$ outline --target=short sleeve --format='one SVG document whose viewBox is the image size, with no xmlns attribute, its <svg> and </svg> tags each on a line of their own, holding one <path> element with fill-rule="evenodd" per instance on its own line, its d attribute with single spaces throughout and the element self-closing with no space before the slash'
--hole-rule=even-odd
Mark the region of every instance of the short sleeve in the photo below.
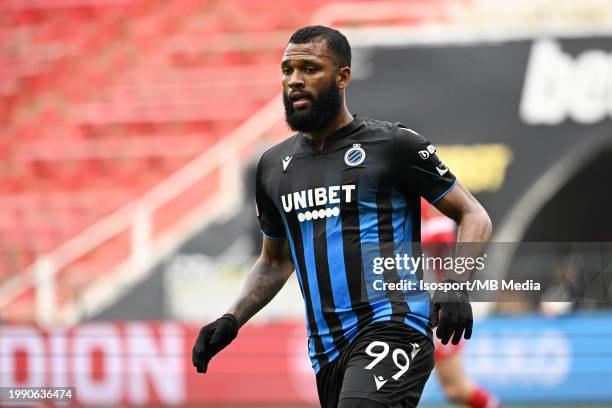
<svg viewBox="0 0 612 408">
<path fill-rule="evenodd" d="M 394 138 L 393 149 L 392 172 L 394 181 L 402 192 L 413 192 L 423 197 L 432 204 L 444 197 L 456 185 L 456 178 L 449 169 L 437 156 L 435 147 L 426 139 L 416 132 L 400 126 L 397 130 Z"/>
<path fill-rule="evenodd" d="M 256 174 L 256 192 L 255 196 L 256 214 L 259 221 L 261 230 L 266 237 L 272 239 L 282 239 L 286 236 L 283 223 L 277 208 L 273 201 L 264 187 L 264 180 L 262 180 L 262 176 L 263 158 L 259 162 Z"/>
</svg>

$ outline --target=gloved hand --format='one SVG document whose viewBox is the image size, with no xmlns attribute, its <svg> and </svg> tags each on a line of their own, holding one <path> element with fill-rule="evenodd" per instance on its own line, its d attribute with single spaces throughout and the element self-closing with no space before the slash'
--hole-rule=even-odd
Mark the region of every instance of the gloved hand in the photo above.
<svg viewBox="0 0 612 408">
<path fill-rule="evenodd" d="M 453 290 L 447 291 L 437 290 L 432 297 L 430 312 L 430 319 L 433 328 L 437 326 L 436 335 L 445 346 L 452 337 L 452 344 L 456 345 L 460 342 L 462 335 L 466 340 L 472 336 L 473 320 L 472 310 L 467 292 L 463 290 Z M 457 283 L 449 279 L 442 282 Z"/>
<path fill-rule="evenodd" d="M 232 342 L 238 334 L 239 324 L 235 316 L 231 314 L 225 314 L 214 322 L 204 326 L 201 328 L 192 351 L 192 362 L 198 373 L 206 373 L 209 361 L 220 351 Z"/>
</svg>

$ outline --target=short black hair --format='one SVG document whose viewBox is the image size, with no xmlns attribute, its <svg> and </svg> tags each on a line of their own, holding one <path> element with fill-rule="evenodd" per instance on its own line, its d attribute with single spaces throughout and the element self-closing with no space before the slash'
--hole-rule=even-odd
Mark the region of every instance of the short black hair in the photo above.
<svg viewBox="0 0 612 408">
<path fill-rule="evenodd" d="M 330 50 L 336 58 L 336 61 L 340 67 L 351 66 L 351 47 L 346 37 L 339 31 L 326 26 L 316 25 L 301 28 L 294 32 L 289 40 L 289 43 L 300 44 L 315 42 L 319 40 L 324 40 Z"/>
</svg>

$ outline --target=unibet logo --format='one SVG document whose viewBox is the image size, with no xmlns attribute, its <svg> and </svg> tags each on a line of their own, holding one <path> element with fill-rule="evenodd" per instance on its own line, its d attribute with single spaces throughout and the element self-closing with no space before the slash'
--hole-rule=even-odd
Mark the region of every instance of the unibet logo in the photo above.
<svg viewBox="0 0 612 408">
<path fill-rule="evenodd" d="M 281 200 L 284 211 L 288 213 L 292 211 L 298 211 L 306 208 L 310 211 L 299 212 L 297 215 L 299 222 L 308 221 L 313 219 L 337 216 L 341 213 L 338 206 L 334 207 L 321 208 L 310 210 L 313 207 L 322 207 L 322 206 L 352 202 L 354 200 L 356 185 L 335 185 L 337 186 L 322 187 L 294 192 L 282 195 Z"/>
<path fill-rule="evenodd" d="M 520 109 L 520 116 L 527 123 L 533 125 L 557 125 L 569 118 L 581 124 L 593 124 L 612 116 L 612 55 L 601 50 L 592 49 L 583 52 L 574 58 L 570 55 L 563 52 L 559 43 L 551 40 L 541 40 L 533 43 L 526 73 Z"/>
</svg>

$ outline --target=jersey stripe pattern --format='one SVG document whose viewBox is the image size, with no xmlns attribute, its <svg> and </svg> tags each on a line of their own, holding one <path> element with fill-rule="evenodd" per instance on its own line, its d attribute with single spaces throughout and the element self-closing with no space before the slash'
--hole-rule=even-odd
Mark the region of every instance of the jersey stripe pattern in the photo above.
<svg viewBox="0 0 612 408">
<path fill-rule="evenodd" d="M 327 137 L 323 151 L 318 151 L 305 135 L 297 134 L 270 149 L 262 156 L 257 169 L 256 196 L 260 226 L 267 239 L 288 239 L 305 307 L 310 358 L 315 372 L 333 360 L 371 323 L 390 320 L 404 323 L 431 338 L 429 319 L 429 293 L 420 291 L 386 291 L 376 287 L 375 281 L 396 282 L 407 277 L 416 282 L 418 273 L 401 274 L 392 268 L 378 274 L 373 271 L 374 259 L 392 257 L 401 251 L 412 251 L 411 243 L 420 241 L 420 197 L 432 202 L 439 200 L 452 189 L 456 181 L 454 176 L 437 157 L 434 147 L 423 137 L 399 124 L 356 117 L 351 123 Z"/>
</svg>

